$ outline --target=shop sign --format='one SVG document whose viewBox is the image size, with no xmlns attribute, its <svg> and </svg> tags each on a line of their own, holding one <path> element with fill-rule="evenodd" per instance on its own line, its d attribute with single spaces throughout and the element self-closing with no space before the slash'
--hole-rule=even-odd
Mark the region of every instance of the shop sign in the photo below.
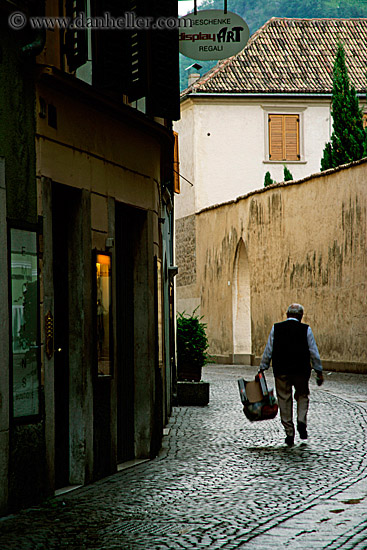
<svg viewBox="0 0 367 550">
<path fill-rule="evenodd" d="M 181 22 L 179 36 L 180 53 L 190 58 L 197 60 L 215 60 L 224 59 L 234 55 L 241 51 L 245 46 L 249 38 L 249 29 L 247 23 L 238 15 L 232 12 L 223 13 L 223 10 L 203 10 L 196 14 L 192 13 L 184 16 L 180 19 L 186 21 L 187 25 Z"/>
</svg>

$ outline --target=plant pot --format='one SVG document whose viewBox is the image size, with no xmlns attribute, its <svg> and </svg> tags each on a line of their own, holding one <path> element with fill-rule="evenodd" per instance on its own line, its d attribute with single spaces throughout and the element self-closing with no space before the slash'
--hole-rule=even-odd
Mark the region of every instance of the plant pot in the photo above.
<svg viewBox="0 0 367 550">
<path fill-rule="evenodd" d="M 204 406 L 208 405 L 209 401 L 209 383 L 201 381 L 200 382 L 184 381 L 179 381 L 177 384 L 177 400 L 176 405 L 181 406 Z"/>
<path fill-rule="evenodd" d="M 178 380 L 181 381 L 193 381 L 198 382 L 201 380 L 202 368 L 203 367 L 191 364 L 180 364 L 182 365 L 178 365 Z"/>
</svg>

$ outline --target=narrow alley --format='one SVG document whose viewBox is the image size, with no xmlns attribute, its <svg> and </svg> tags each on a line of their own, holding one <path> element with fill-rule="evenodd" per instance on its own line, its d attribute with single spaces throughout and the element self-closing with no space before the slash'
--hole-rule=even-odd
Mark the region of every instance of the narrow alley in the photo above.
<svg viewBox="0 0 367 550">
<path fill-rule="evenodd" d="M 294 448 L 286 448 L 279 416 L 273 421 L 251 423 L 243 416 L 237 385 L 238 377 L 250 379 L 256 374 L 256 367 L 210 365 L 204 368 L 203 379 L 210 382 L 210 402 L 208 407 L 176 407 L 167 427 L 159 456 L 88 486 L 50 500 L 37 507 L 0 519 L 0 550 L 106 549 L 135 550 L 217 549 L 276 550 L 285 548 L 314 550 L 367 549 L 367 438 L 366 434 L 367 378 L 361 375 L 326 373 L 324 386 L 320 389 L 312 379 L 309 420 L 309 438 L 305 444 L 297 438 Z M 272 387 L 272 376 L 269 372 L 268 383 Z"/>
</svg>

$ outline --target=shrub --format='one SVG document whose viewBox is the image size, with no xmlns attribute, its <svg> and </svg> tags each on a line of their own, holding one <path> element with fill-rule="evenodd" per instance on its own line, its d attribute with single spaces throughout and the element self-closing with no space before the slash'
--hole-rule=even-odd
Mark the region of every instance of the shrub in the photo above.
<svg viewBox="0 0 367 550">
<path fill-rule="evenodd" d="M 207 351 L 209 346 L 206 334 L 206 324 L 201 322 L 202 317 L 199 318 L 196 314 L 197 307 L 191 315 L 187 315 L 185 312 L 177 314 L 177 353 L 178 369 L 187 365 L 194 367 L 200 368 L 208 362 L 209 358 Z"/>
<path fill-rule="evenodd" d="M 293 180 L 293 176 L 285 164 L 284 167 L 284 181 L 289 181 Z"/>
<path fill-rule="evenodd" d="M 264 182 L 264 187 L 265 187 L 274 183 L 274 181 L 272 179 L 269 171 L 267 171 L 265 175 Z"/>
</svg>

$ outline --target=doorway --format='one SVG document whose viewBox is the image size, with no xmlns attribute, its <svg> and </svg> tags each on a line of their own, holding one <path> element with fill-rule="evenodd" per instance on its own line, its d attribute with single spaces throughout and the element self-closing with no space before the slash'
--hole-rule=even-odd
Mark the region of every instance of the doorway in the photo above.
<svg viewBox="0 0 367 550">
<path fill-rule="evenodd" d="M 76 211 L 80 203 L 81 191 L 76 189 L 53 183 L 52 190 L 53 275 L 54 287 L 54 377 L 55 407 L 55 489 L 61 488 L 70 485 L 70 375 L 69 352 L 70 344 L 69 340 L 70 334 L 70 274 L 71 268 L 70 263 L 72 259 L 71 252 L 71 243 L 75 241 Z"/>
<path fill-rule="evenodd" d="M 116 255 L 116 345 L 117 363 L 116 367 L 117 387 L 117 459 L 119 463 L 130 460 L 135 457 L 134 448 L 134 324 L 134 246 L 135 234 L 134 227 L 137 213 L 136 209 L 116 202 L 116 219 L 115 233 Z"/>
<path fill-rule="evenodd" d="M 250 274 L 248 257 L 245 245 L 242 238 L 237 248 L 234 264 L 233 281 L 233 294 L 232 298 L 233 308 L 233 363 L 251 364 L 252 345 L 251 324 L 251 303 L 250 280 Z"/>
</svg>

